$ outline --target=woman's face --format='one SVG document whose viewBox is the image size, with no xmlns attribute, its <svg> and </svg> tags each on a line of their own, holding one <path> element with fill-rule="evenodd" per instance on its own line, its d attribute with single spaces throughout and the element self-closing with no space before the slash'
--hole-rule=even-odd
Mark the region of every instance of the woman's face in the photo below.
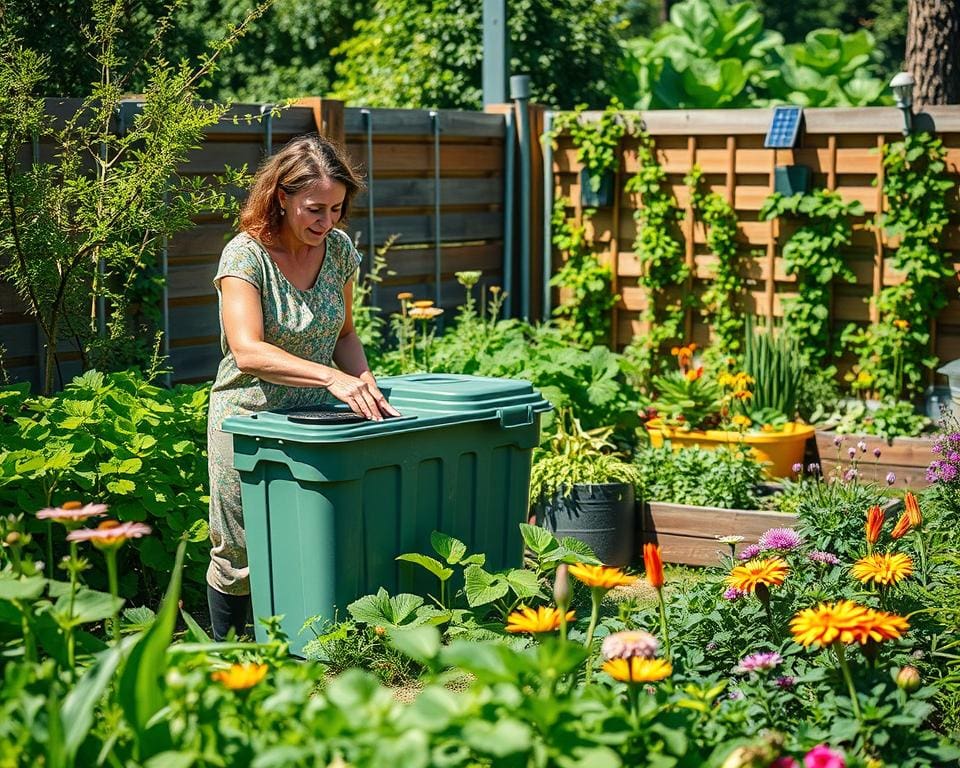
<svg viewBox="0 0 960 768">
<path fill-rule="evenodd" d="M 293 195 L 278 189 L 279 201 L 285 212 L 281 220 L 281 228 L 298 241 L 308 246 L 319 246 L 341 218 L 346 194 L 346 186 L 341 182 L 330 179 L 323 179 Z"/>
</svg>

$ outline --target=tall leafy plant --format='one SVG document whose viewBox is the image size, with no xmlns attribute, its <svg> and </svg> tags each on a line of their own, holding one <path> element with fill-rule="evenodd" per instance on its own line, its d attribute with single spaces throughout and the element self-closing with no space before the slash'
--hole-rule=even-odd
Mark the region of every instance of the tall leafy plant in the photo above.
<svg viewBox="0 0 960 768">
<path fill-rule="evenodd" d="M 885 208 L 876 223 L 900 243 L 890 256 L 889 264 L 905 278 L 897 284 L 885 287 L 876 298 L 879 321 L 866 328 L 848 327 L 843 336 L 859 358 L 853 388 L 890 398 L 919 395 L 924 382 L 924 370 L 935 366 L 938 358 L 930 352 L 930 322 L 945 305 L 947 281 L 953 278 L 953 270 L 940 244 L 949 221 L 948 198 L 956 183 L 948 177 L 945 160 L 946 151 L 941 140 L 927 133 L 910 135 L 903 141 L 883 146 Z"/>
<path fill-rule="evenodd" d="M 819 189 L 812 193 L 787 196 L 775 193 L 763 203 L 760 213 L 762 220 L 784 215 L 798 220 L 799 226 L 782 248 L 787 273 L 797 275 L 797 295 L 784 301 L 785 320 L 789 333 L 796 338 L 805 357 L 815 364 L 823 363 L 837 347 L 839 339 L 834 338 L 829 316 L 831 285 L 835 279 L 853 283 L 856 278 L 844 259 L 841 250 L 852 242 L 852 217 L 864 215 L 863 205 L 857 201 L 846 203 L 837 192 Z"/>
<path fill-rule="evenodd" d="M 797 412 L 799 393 L 804 373 L 804 365 L 796 342 L 781 330 L 778 334 L 771 325 L 761 333 L 751 318 L 746 323 L 744 342 L 744 358 L 743 371 L 754 380 L 751 403 L 751 409 L 773 411 L 789 419 L 793 419 Z"/>
<path fill-rule="evenodd" d="M 74 341 L 85 365 L 123 366 L 148 360 L 154 345 L 150 318 L 133 315 L 133 304 L 150 307 L 150 295 L 141 295 L 145 287 L 157 291 L 161 277 L 156 274 L 157 259 L 164 238 L 191 226 L 193 215 L 223 212 L 227 206 L 226 185 L 244 183 L 243 175 L 228 171 L 212 183 L 180 173 L 189 152 L 200 144 L 205 129 L 219 122 L 227 107 L 197 100 L 197 88 L 265 6 L 259 6 L 209 50 L 200 63 L 172 65 L 149 57 L 133 62 L 124 61 L 119 50 L 126 4 L 118 0 L 94 2 L 89 54 L 96 60 L 100 77 L 76 111 L 57 124 L 45 112 L 41 92 L 50 62 L 0 31 L 0 162 L 3 174 L 0 189 L 0 260 L 5 266 L 0 274 L 11 282 L 42 328 L 49 351 L 43 379 L 45 392 L 53 388 L 57 349 L 62 339 Z M 42 136 L 55 147 L 55 162 L 23 165 L 23 149 Z M 150 74 L 138 107 L 125 96 L 132 72 L 145 67 Z M 157 49 L 170 23 L 168 19 L 159 21 L 151 48 Z"/>
</svg>

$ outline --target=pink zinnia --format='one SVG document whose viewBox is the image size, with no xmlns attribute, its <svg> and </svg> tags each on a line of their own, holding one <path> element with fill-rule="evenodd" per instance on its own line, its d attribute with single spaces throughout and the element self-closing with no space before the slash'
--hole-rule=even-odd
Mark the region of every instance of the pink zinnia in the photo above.
<svg viewBox="0 0 960 768">
<path fill-rule="evenodd" d="M 91 503 L 84 505 L 75 501 L 69 501 L 59 507 L 45 508 L 36 513 L 37 518 L 41 520 L 52 520 L 66 524 L 82 522 L 90 518 L 104 515 L 108 508 L 106 504 L 99 504 Z"/>
<path fill-rule="evenodd" d="M 773 669 L 781 664 L 783 660 L 781 655 L 776 652 L 759 652 L 747 656 L 742 659 L 734 671 L 741 674 L 747 674 L 753 672 L 765 672 Z"/>
<path fill-rule="evenodd" d="M 601 646 L 602 654 L 605 660 L 639 658 L 651 659 L 655 657 L 659 646 L 658 639 L 651 634 L 642 630 L 632 631 L 628 630 L 614 633 L 604 639 Z"/>
<path fill-rule="evenodd" d="M 810 750 L 804 757 L 804 764 L 805 768 L 845 768 L 846 764 L 842 753 L 832 750 L 825 744 L 821 744 Z"/>
<path fill-rule="evenodd" d="M 80 529 L 72 531 L 66 537 L 68 541 L 90 541 L 99 548 L 107 548 L 117 546 L 129 539 L 142 537 L 151 533 L 152 529 L 143 523 L 135 522 L 128 522 L 122 523 L 112 520 L 103 521 L 96 529 Z"/>
<path fill-rule="evenodd" d="M 755 558 L 762 550 L 759 544 L 750 544 L 742 549 L 737 558 L 744 561 Z"/>
<path fill-rule="evenodd" d="M 760 547 L 764 550 L 791 550 L 801 545 L 802 539 L 800 535 L 791 528 L 782 527 L 769 529 L 760 536 L 759 543 Z"/>
</svg>

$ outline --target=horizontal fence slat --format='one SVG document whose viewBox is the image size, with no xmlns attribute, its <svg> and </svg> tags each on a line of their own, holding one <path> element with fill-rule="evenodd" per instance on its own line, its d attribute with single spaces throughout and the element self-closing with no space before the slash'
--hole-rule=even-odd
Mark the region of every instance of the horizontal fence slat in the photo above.
<svg viewBox="0 0 960 768">
<path fill-rule="evenodd" d="M 490 206 L 503 204 L 504 186 L 502 178 L 464 178 L 458 179 L 440 178 L 440 201 L 442 207 L 475 205 Z M 409 179 L 387 179 L 375 181 L 374 202 L 377 208 L 423 207 L 434 204 L 435 188 L 433 179 L 407 178 Z M 366 213 L 369 197 L 368 191 L 360 193 L 354 201 L 352 211 L 355 219 Z"/>
<path fill-rule="evenodd" d="M 369 111 L 372 124 L 371 132 L 375 137 L 384 135 L 399 136 L 432 136 L 434 129 L 434 122 L 430 115 L 430 110 L 416 110 L 377 108 L 366 110 L 359 108 L 345 108 L 344 113 L 344 131 L 353 140 L 358 135 L 366 135 L 367 129 L 365 111 Z M 474 113 L 455 110 L 438 110 L 441 136 L 501 138 L 504 134 L 504 119 L 502 115 L 491 113 Z"/>
</svg>

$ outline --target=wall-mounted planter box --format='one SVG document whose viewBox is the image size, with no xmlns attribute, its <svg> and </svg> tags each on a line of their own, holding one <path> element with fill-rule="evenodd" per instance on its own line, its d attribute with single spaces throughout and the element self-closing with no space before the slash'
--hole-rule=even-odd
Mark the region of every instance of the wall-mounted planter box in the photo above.
<svg viewBox="0 0 960 768">
<path fill-rule="evenodd" d="M 792 527 L 796 522 L 796 515 L 770 511 L 729 509 L 652 501 L 642 505 L 642 541 L 660 544 L 664 561 L 677 564 L 694 565 L 718 565 L 720 554 L 729 553 L 729 545 L 718 542 L 716 536 L 743 535 L 745 540 L 736 545 L 738 551 L 749 544 L 756 543 L 764 532 L 773 527 Z"/>
<path fill-rule="evenodd" d="M 914 438 L 898 437 L 890 441 L 878 436 L 853 434 L 842 435 L 843 442 L 839 448 L 833 443 L 837 433 L 825 430 L 816 430 L 816 442 L 822 470 L 826 478 L 833 478 L 838 466 L 838 452 L 841 472 L 849 468 L 848 448 L 855 447 L 861 439 L 867 446 L 867 452 L 857 451 L 862 479 L 883 484 L 888 473 L 893 472 L 896 476 L 896 488 L 921 488 L 930 485 L 926 478 L 926 470 L 936 456 L 932 451 L 935 436 L 923 436 Z M 881 453 L 879 460 L 874 459 L 873 451 L 878 448 Z"/>
<path fill-rule="evenodd" d="M 591 184 L 591 177 L 586 168 L 580 168 L 580 189 L 581 207 L 586 208 L 599 208 L 612 206 L 614 201 L 615 174 L 611 171 L 604 174 L 600 178 L 600 185 L 595 193 Z"/>
</svg>

